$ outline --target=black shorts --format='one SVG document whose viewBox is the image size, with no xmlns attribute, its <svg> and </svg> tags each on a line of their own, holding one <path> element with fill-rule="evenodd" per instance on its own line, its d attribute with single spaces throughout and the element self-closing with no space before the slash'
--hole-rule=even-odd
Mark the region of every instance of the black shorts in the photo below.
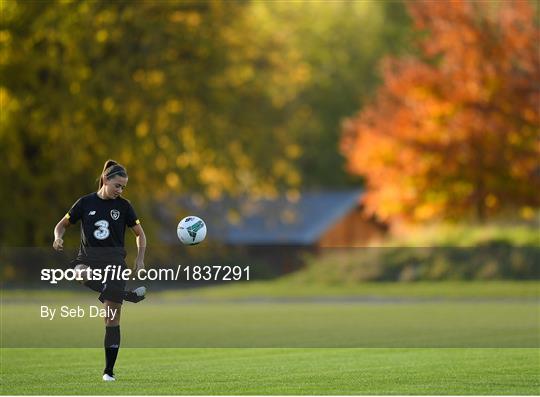
<svg viewBox="0 0 540 397">
<path fill-rule="evenodd" d="M 83 265 L 88 266 L 93 269 L 102 269 L 102 277 L 100 280 L 96 279 L 93 281 L 97 281 L 103 284 L 103 288 L 98 298 L 102 303 L 106 300 L 122 304 L 125 290 L 126 289 L 127 281 L 117 277 L 119 270 L 120 272 L 127 268 L 125 262 L 118 264 L 105 264 L 101 263 L 99 264 L 89 262 L 82 259 L 76 259 L 71 262 L 71 267 L 74 268 L 78 265 Z M 110 270 L 105 279 L 105 270 L 107 266 L 111 266 Z"/>
</svg>

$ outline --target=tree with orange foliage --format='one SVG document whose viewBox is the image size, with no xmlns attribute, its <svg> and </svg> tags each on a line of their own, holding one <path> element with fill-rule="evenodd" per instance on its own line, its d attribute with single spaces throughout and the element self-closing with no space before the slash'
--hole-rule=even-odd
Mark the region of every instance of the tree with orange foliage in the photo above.
<svg viewBox="0 0 540 397">
<path fill-rule="evenodd" d="M 383 83 L 373 102 L 354 117 L 344 121 L 341 148 L 347 159 L 349 172 L 365 176 L 367 186 L 366 207 L 384 219 L 401 218 L 413 220 L 426 220 L 443 217 L 456 218 L 475 214 L 479 220 L 508 208 L 537 208 L 540 204 L 540 136 L 540 32 L 533 5 L 527 0 L 497 2 L 457 0 L 448 1 L 416 0 L 407 4 L 418 34 L 418 55 L 398 59 L 386 58 L 383 63 Z"/>
</svg>

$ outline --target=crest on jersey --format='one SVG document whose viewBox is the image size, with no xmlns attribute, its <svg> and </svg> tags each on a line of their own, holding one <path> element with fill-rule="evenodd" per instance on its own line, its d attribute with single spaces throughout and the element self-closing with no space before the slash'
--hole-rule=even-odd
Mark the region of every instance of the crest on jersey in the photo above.
<svg viewBox="0 0 540 397">
<path fill-rule="evenodd" d="M 110 212 L 111 218 L 114 220 L 118 220 L 120 216 L 120 212 L 118 210 L 114 209 L 113 208 Z"/>
</svg>

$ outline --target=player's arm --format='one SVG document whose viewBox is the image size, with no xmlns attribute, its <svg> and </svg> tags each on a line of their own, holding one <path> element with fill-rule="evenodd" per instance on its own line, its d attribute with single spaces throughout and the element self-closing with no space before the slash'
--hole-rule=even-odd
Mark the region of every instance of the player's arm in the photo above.
<svg viewBox="0 0 540 397">
<path fill-rule="evenodd" d="M 144 269 L 144 258 L 146 246 L 146 239 L 144 231 L 141 225 L 138 223 L 131 228 L 136 237 L 137 253 L 137 257 L 135 263 L 135 270 Z"/>
<path fill-rule="evenodd" d="M 63 249 L 63 238 L 66 228 L 70 226 L 71 224 L 67 216 L 64 216 L 57 224 L 54 229 L 54 237 L 53 248 L 57 251 L 62 251 Z"/>
</svg>

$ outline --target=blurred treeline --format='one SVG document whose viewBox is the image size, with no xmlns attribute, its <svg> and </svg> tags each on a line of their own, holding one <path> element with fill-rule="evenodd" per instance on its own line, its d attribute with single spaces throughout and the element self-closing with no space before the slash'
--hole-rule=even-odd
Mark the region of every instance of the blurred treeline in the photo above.
<svg viewBox="0 0 540 397">
<path fill-rule="evenodd" d="M 2 245 L 49 245 L 53 226 L 79 196 L 97 189 L 96 181 L 105 160 L 112 157 L 126 166 L 131 177 L 125 196 L 133 201 L 146 227 L 149 223 L 151 202 L 187 191 L 199 192 L 201 199 L 215 199 L 224 194 L 272 195 L 285 190 L 293 199 L 303 187 L 358 185 L 360 179 L 347 176 L 338 147 L 341 120 L 359 110 L 379 82 L 377 64 L 382 55 L 406 52 L 411 32 L 406 6 L 397 1 L 137 1 L 1 1 L 0 55 L 1 149 L 0 240 Z"/>
<path fill-rule="evenodd" d="M 303 283 L 350 284 L 367 281 L 401 281 L 405 282 L 418 281 L 463 280 L 538 280 L 540 276 L 540 269 L 537 262 L 540 252 L 538 246 L 515 247 L 505 242 L 493 242 L 471 248 L 449 247 L 409 248 L 383 248 L 362 250 L 338 249 L 320 256 L 309 258 L 309 266 L 303 271 L 298 273 L 294 279 Z"/>
<path fill-rule="evenodd" d="M 540 235 L 536 229 L 525 224 L 499 224 L 493 222 L 489 225 L 461 225 L 441 224 L 409 228 L 407 235 L 393 237 L 379 245 L 361 249 L 347 248 L 330 248 L 322 250 L 318 255 L 308 255 L 305 259 L 307 267 L 302 271 L 290 276 L 291 281 L 303 284 L 326 284 L 333 285 L 352 284 L 364 281 L 399 281 L 482 280 L 538 280 L 540 276 L 538 261 L 540 257 Z"/>
</svg>

